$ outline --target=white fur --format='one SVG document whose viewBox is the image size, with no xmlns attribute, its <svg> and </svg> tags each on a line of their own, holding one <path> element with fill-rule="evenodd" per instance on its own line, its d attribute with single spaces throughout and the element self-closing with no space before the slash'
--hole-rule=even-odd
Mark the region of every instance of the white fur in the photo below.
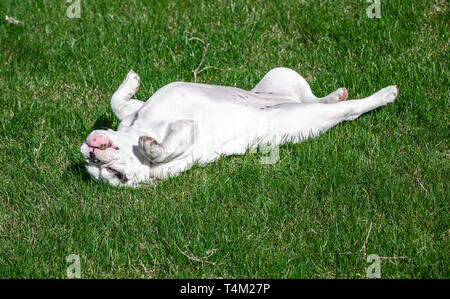
<svg viewBox="0 0 450 299">
<path fill-rule="evenodd" d="M 398 92 L 396 86 L 389 86 L 366 98 L 358 100 L 343 101 L 347 96 L 347 89 L 341 88 L 321 99 L 314 96 L 307 82 L 295 71 L 285 68 L 277 68 L 272 70 L 250 91 L 232 87 L 180 82 L 171 83 L 161 88 L 146 102 L 131 99 L 139 87 L 140 80 L 136 72 L 130 71 L 122 84 L 112 97 L 111 102 L 112 109 L 121 122 L 117 130 L 97 130 L 92 132 L 81 147 L 81 152 L 86 160 L 87 171 L 96 179 L 103 180 L 113 185 L 137 186 L 141 183 L 149 183 L 178 174 L 190 168 L 194 162 L 205 163 L 213 161 L 223 155 L 244 154 L 250 145 L 257 143 L 278 145 L 287 141 L 299 142 L 326 130 L 345 120 L 352 120 L 364 113 L 394 101 Z"/>
</svg>

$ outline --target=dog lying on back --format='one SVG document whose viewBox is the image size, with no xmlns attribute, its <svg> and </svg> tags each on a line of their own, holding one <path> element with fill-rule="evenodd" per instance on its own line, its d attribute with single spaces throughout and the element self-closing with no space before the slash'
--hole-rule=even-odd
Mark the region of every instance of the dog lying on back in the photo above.
<svg viewBox="0 0 450 299">
<path fill-rule="evenodd" d="M 275 68 L 267 73 L 259 83 L 250 91 L 233 87 L 181 82 L 171 83 L 161 88 L 145 102 L 130 98 L 139 90 L 140 77 L 131 70 L 111 99 L 112 110 L 121 122 L 117 130 L 94 130 L 80 148 L 85 161 L 86 169 L 95 179 L 105 181 L 112 185 L 135 186 L 174 176 L 188 169 L 196 162 L 201 164 L 213 161 L 224 155 L 244 154 L 250 145 L 261 144 L 279 145 L 286 142 L 299 142 L 323 132 L 345 120 L 354 120 L 362 114 L 394 101 L 398 93 L 397 86 L 389 86 L 366 98 L 346 101 L 349 92 L 344 88 L 340 88 L 327 96 L 319 98 L 314 95 L 305 79 L 296 72 L 287 68 Z"/>
</svg>

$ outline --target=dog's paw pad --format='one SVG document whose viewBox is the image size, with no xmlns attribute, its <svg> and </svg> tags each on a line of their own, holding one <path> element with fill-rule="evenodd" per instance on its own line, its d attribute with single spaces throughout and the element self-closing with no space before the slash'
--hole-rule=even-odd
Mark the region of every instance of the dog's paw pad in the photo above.
<svg viewBox="0 0 450 299">
<path fill-rule="evenodd" d="M 323 98 L 323 102 L 326 103 L 330 104 L 335 103 L 346 100 L 348 96 L 348 92 L 346 88 L 343 87 L 338 89 L 329 95 L 327 97 Z"/>
<path fill-rule="evenodd" d="M 153 138 L 148 136 L 141 136 L 139 139 L 138 143 L 138 147 L 141 153 L 148 157 L 150 159 L 155 159 L 159 156 L 160 156 L 163 150 L 163 146 L 159 143 Z"/>
<path fill-rule="evenodd" d="M 378 94 L 382 99 L 388 103 L 390 103 L 394 101 L 397 98 L 398 94 L 398 90 L 397 86 L 389 86 L 379 91 Z"/>
<path fill-rule="evenodd" d="M 394 101 L 397 97 L 398 95 L 398 88 L 396 85 L 392 87 L 396 88 L 395 89 L 394 94 L 393 92 L 394 97 Z"/>
<path fill-rule="evenodd" d="M 130 70 L 130 71 L 127 75 L 127 76 L 122 85 L 126 90 L 126 91 L 130 97 L 137 93 L 137 92 L 139 89 L 140 83 L 140 79 L 139 75 L 132 70 Z"/>
<path fill-rule="evenodd" d="M 347 99 L 348 97 L 348 91 L 347 89 L 343 87 L 343 88 L 338 89 L 339 96 L 338 101 L 343 101 Z"/>
</svg>

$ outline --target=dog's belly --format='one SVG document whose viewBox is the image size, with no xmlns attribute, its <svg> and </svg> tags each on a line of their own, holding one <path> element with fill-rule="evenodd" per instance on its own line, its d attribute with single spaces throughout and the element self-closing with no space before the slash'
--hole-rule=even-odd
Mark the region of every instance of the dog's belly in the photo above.
<svg viewBox="0 0 450 299">
<path fill-rule="evenodd" d="M 259 92 L 256 93 L 251 91 L 244 90 L 240 88 L 223 86 L 202 84 L 187 83 L 192 87 L 202 91 L 210 101 L 221 103 L 232 103 L 241 106 L 258 109 L 265 109 L 270 107 L 276 105 L 288 102 L 298 102 L 298 100 L 291 97 L 276 94 L 269 92 L 265 93 Z"/>
<path fill-rule="evenodd" d="M 298 102 L 298 100 L 291 97 L 270 93 L 257 93 L 234 87 L 180 82 L 174 82 L 163 87 L 156 92 L 147 102 L 143 108 L 147 110 L 160 109 L 172 109 L 176 107 L 181 108 L 184 113 L 199 107 L 204 107 L 210 105 L 217 105 L 224 104 L 229 107 L 234 106 L 240 109 L 259 109 L 263 110 L 275 105 L 292 102 Z"/>
<path fill-rule="evenodd" d="M 200 160 L 213 160 L 217 155 L 226 154 L 224 155 L 243 153 L 248 145 L 261 136 L 266 135 L 270 121 L 270 108 L 281 104 L 296 101 L 291 98 L 269 94 L 256 94 L 239 88 L 200 84 L 178 82 L 167 85 L 156 92 L 136 114 L 124 120 L 118 130 L 139 132 L 138 134 L 151 136 L 160 141 L 164 138 L 168 125 L 173 122 L 183 119 L 194 120 L 198 125 L 198 137 L 196 149 L 193 154 Z"/>
</svg>

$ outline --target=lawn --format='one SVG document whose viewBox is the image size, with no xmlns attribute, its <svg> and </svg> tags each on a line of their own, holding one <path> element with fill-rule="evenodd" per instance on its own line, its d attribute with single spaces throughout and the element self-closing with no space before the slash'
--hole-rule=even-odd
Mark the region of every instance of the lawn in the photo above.
<svg viewBox="0 0 450 299">
<path fill-rule="evenodd" d="M 381 0 L 381 18 L 368 18 L 366 10 L 372 3 L 357 0 L 331 1 L 81 1 L 80 18 L 68 18 L 66 11 L 70 4 L 65 1 L 26 0 L 22 1 L 3 0 L 0 4 L 0 114 L 0 278 L 65 278 L 69 254 L 80 256 L 81 278 L 365 278 L 370 253 L 380 256 L 381 278 L 448 278 L 450 266 L 449 179 L 449 12 L 446 0 L 395 1 Z M 394 103 L 337 126 L 318 137 L 299 144 L 288 144 L 280 147 L 280 160 L 274 164 L 261 164 L 262 152 L 226 157 L 205 166 L 196 166 L 178 177 L 139 189 L 117 188 L 93 181 L 85 171 L 79 148 L 89 133 L 96 128 L 117 128 L 118 122 L 110 110 L 109 99 L 131 68 L 140 74 L 142 82 L 137 98 L 144 101 L 161 87 L 173 81 L 194 81 L 193 71 L 202 58 L 203 44 L 190 37 L 199 37 L 210 44 L 203 66 L 212 66 L 198 75 L 197 82 L 252 88 L 267 71 L 280 65 L 294 69 L 307 79 L 316 95 L 323 96 L 342 86 L 348 87 L 350 98 L 365 97 L 386 86 L 396 84 L 400 94 Z M 14 25 L 5 21 L 5 14 L 23 22 Z"/>
</svg>

